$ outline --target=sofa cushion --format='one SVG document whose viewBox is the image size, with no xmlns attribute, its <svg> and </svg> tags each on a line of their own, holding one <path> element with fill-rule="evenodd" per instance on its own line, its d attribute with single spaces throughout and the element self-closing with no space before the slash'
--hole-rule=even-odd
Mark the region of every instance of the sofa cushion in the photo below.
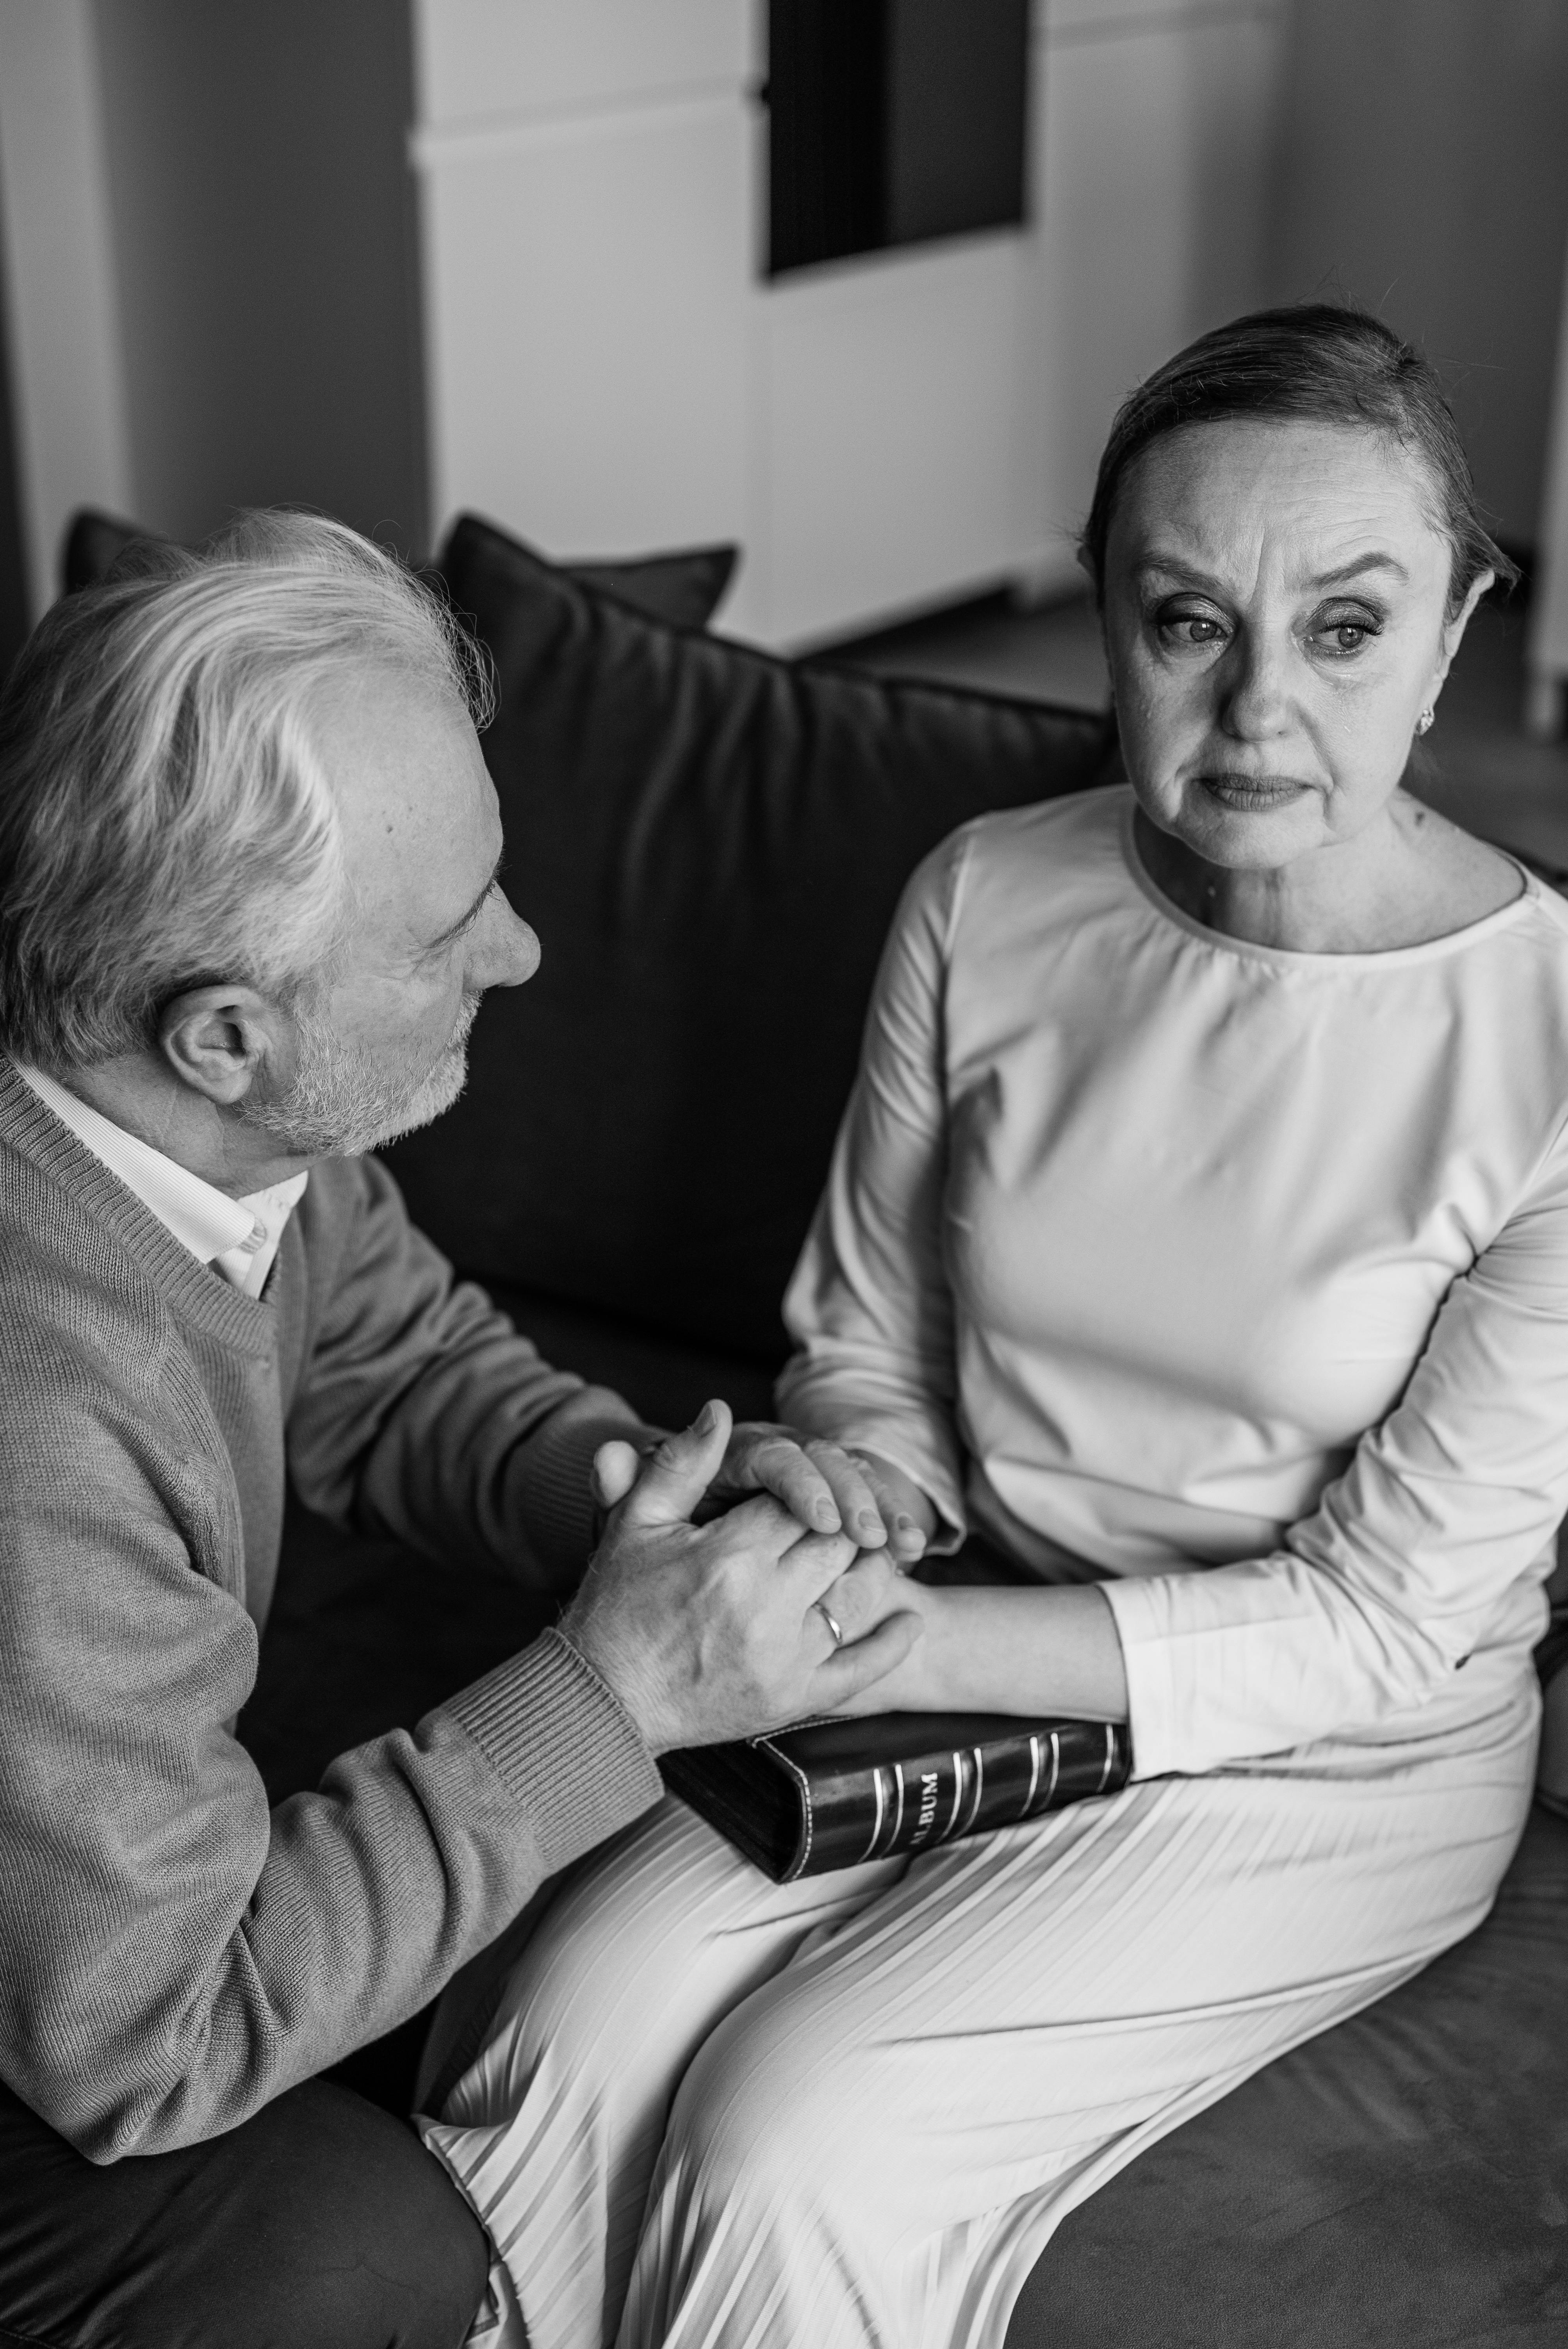
<svg viewBox="0 0 1568 2349">
<path fill-rule="evenodd" d="M 506 888 L 543 941 L 542 969 L 522 991 L 490 996 L 473 1036 L 469 1091 L 451 1113 L 388 1154 L 415 1216 L 466 1270 L 641 1322 L 655 1332 L 771 1363 L 784 1350 L 778 1306 L 814 1205 L 854 1068 L 863 1012 L 881 946 L 904 879 L 928 849 L 974 814 L 1087 787 L 1099 777 L 1109 751 L 1106 721 L 1086 713 L 783 661 L 745 646 L 653 623 L 471 517 L 459 523 L 440 559 L 455 605 L 471 616 L 496 661 L 500 707 L 484 746 L 500 795 L 507 843 Z"/>
</svg>

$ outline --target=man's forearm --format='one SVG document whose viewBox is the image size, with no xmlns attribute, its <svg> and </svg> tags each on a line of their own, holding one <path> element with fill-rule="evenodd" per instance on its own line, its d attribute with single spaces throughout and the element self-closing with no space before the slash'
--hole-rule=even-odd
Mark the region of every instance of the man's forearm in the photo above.
<svg viewBox="0 0 1568 2349">
<path fill-rule="evenodd" d="M 659 1796 L 660 1779 L 627 1714 L 580 1658 L 552 1632 L 428 1716 L 412 1733 L 396 1732 L 338 1759 L 315 1794 L 294 1797 L 270 1816 L 248 1760 L 228 1742 L 207 1759 L 204 1785 L 146 1826 L 139 1847 L 56 1851 L 53 1899 L 36 1906 L 13 1898 L 5 1922 L 0 2030 L 5 2075 L 42 2116 L 96 2161 L 169 2149 L 226 2131 L 277 2094 L 414 2013 L 513 1918 L 540 1881 L 627 1823 Z M 150 1770 L 141 1774 L 143 1812 L 160 1781 Z"/>
<path fill-rule="evenodd" d="M 596 1446 L 614 1435 L 642 1436 L 641 1422 L 622 1398 L 552 1367 L 476 1286 L 455 1280 L 444 1257 L 409 1225 L 395 1185 L 374 1162 L 337 1163 L 332 1175 L 351 1204 L 346 1241 L 331 1269 L 330 1294 L 287 1424 L 290 1469 L 304 1501 L 338 1523 L 397 1537 L 441 1558 L 468 1555 L 531 1577 L 558 1596 L 573 1586 L 592 1543 L 588 1471 Z"/>
</svg>

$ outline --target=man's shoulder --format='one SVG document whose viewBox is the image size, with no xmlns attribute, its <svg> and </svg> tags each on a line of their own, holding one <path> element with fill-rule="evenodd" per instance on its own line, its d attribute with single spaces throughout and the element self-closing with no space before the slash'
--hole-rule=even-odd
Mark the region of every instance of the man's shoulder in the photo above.
<svg viewBox="0 0 1568 2349">
<path fill-rule="evenodd" d="M 145 1315 L 152 1307 L 151 1285 L 139 1272 L 133 1254 L 70 1184 L 0 1133 L 0 1290 L 8 1331 L 22 1329 L 39 1319 L 77 1321 L 93 1319 L 85 1300 L 102 1298 L 107 1310 Z"/>
<path fill-rule="evenodd" d="M 353 1269 L 366 1253 L 382 1254 L 389 1244 L 399 1247 L 412 1229 L 400 1190 L 390 1172 L 374 1156 L 329 1157 L 312 1163 L 309 1183 L 294 1214 L 304 1249 L 304 1277 L 313 1288 L 328 1286 Z"/>
<path fill-rule="evenodd" d="M 0 1319 L 6 1340 L 0 1350 L 0 1484 L 14 1495 L 17 1478 L 30 1485 L 51 1473 L 62 1490 L 74 1475 L 78 1501 L 108 1446 L 117 1458 L 146 1457 L 159 1448 L 152 1431 L 171 1418 L 181 1382 L 174 1369 L 179 1334 L 156 1286 L 127 1250 L 94 1226 L 90 1216 L 67 1189 L 36 1182 L 0 1141 Z"/>
</svg>

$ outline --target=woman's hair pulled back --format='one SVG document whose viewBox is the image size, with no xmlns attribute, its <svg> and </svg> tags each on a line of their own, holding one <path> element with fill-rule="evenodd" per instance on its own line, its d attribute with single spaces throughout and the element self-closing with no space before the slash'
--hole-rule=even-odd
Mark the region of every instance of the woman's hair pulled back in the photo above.
<svg viewBox="0 0 1568 2349">
<path fill-rule="evenodd" d="M 1116 416 L 1100 460 L 1093 499 L 1079 544 L 1099 598 L 1103 600 L 1107 546 L 1116 498 L 1130 469 L 1154 441 L 1184 426 L 1240 419 L 1291 419 L 1369 429 L 1391 439 L 1419 461 L 1432 489 L 1435 522 L 1453 549 L 1449 610 L 1458 612 L 1475 580 L 1490 569 L 1506 583 L 1519 574 L 1484 526 L 1467 458 L 1437 372 L 1424 357 L 1377 318 L 1347 305 L 1311 304 L 1250 313 L 1202 336 L 1162 365 L 1129 396 Z"/>
</svg>

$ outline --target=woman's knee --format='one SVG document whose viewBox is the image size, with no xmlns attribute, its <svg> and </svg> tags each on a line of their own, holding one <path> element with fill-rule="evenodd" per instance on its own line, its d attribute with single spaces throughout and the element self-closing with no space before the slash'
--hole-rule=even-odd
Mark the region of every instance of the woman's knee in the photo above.
<svg viewBox="0 0 1568 2349">
<path fill-rule="evenodd" d="M 834 2029 L 832 2017 L 790 1983 L 779 1983 L 744 2003 L 708 2039 L 686 2073 L 670 2116 L 665 2149 L 719 2201 L 758 2193 L 772 2205 L 807 2183 L 812 2199 L 852 2189 L 856 2174 L 881 2158 L 878 2149 L 890 2116 L 880 2090 L 876 2049 Z"/>
<path fill-rule="evenodd" d="M 606 2101 L 631 2113 L 653 2101 L 662 2108 L 691 2054 L 730 2006 L 776 1972 L 816 1919 L 800 1892 L 770 1885 L 683 1806 L 670 1800 L 562 1893 L 507 1980 L 484 2046 L 445 2103 L 443 2119 L 457 2126 L 486 2126 L 520 2111 L 526 2095 L 542 2085 L 577 2109 Z"/>
</svg>

